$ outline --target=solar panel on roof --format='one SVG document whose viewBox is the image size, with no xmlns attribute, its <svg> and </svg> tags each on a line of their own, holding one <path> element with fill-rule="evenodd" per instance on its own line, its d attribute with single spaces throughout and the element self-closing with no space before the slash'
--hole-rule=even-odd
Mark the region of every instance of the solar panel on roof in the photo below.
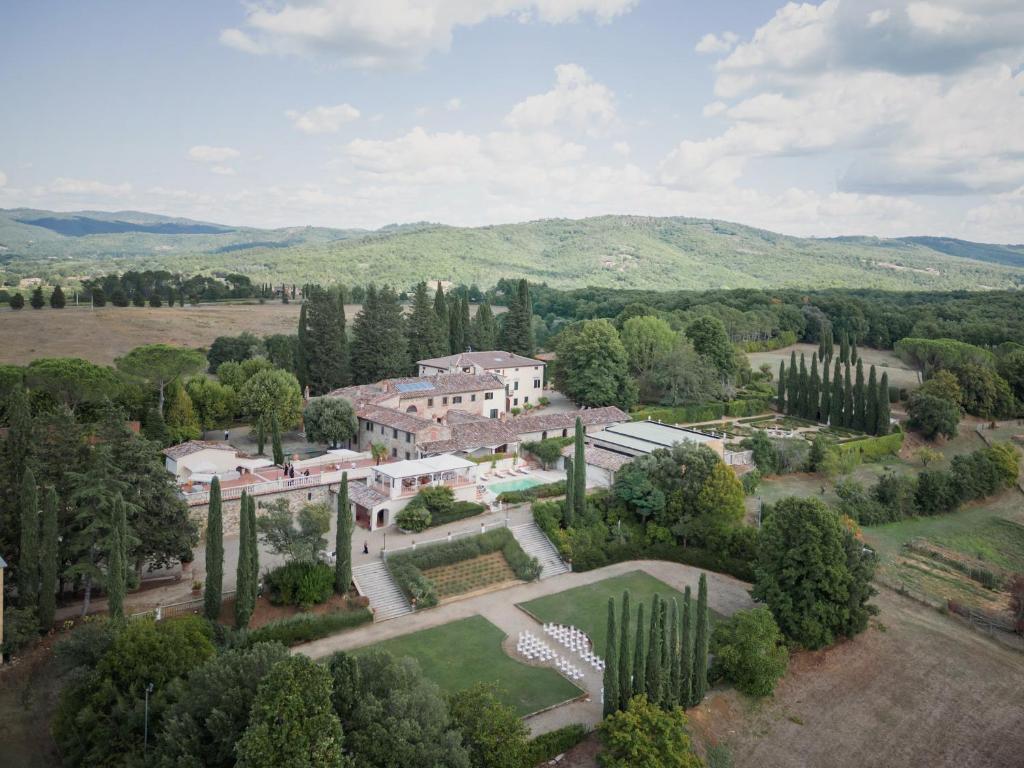
<svg viewBox="0 0 1024 768">
<path fill-rule="evenodd" d="M 401 392 L 411 392 L 431 390 L 434 389 L 434 385 L 429 382 L 408 382 L 396 384 L 396 388 Z"/>
</svg>

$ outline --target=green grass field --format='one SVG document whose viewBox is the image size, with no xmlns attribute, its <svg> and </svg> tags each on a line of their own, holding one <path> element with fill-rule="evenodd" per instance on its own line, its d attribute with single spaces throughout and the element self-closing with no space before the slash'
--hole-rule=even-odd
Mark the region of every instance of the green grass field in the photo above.
<svg viewBox="0 0 1024 768">
<path fill-rule="evenodd" d="M 629 590 L 633 617 L 639 602 L 645 603 L 645 622 L 649 619 L 649 610 L 652 596 L 656 593 L 667 599 L 676 598 L 682 611 L 684 594 L 640 570 L 530 601 L 520 605 L 542 622 L 552 622 L 579 627 L 590 637 L 597 653 L 603 656 L 607 641 L 607 606 L 609 597 L 615 597 L 617 611 L 621 611 L 621 598 L 624 590 Z M 716 618 L 712 612 L 712 622 Z"/>
<path fill-rule="evenodd" d="M 398 657 L 408 656 L 417 660 L 427 678 L 437 683 L 444 692 L 451 693 L 464 689 L 478 682 L 493 683 L 498 686 L 500 699 L 522 716 L 575 698 L 583 692 L 552 668 L 527 666 L 509 657 L 500 646 L 506 637 L 501 630 L 483 617 L 476 616 L 374 644 L 371 648 L 384 650 Z M 369 646 L 355 652 L 366 652 Z"/>
</svg>

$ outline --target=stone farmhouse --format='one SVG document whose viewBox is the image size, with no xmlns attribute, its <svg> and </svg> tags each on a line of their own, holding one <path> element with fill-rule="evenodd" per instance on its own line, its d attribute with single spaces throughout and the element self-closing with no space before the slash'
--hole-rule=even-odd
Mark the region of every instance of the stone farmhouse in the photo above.
<svg viewBox="0 0 1024 768">
<path fill-rule="evenodd" d="M 493 374 L 501 377 L 505 383 L 505 411 L 529 404 L 535 405 L 543 394 L 545 363 L 540 360 L 500 351 L 473 351 L 418 361 L 419 376 L 434 376 L 446 373 Z"/>
</svg>

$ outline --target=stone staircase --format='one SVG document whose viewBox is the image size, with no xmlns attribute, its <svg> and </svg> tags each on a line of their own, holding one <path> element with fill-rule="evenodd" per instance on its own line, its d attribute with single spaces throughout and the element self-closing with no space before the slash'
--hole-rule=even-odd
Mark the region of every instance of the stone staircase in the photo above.
<svg viewBox="0 0 1024 768">
<path fill-rule="evenodd" d="M 534 521 L 509 527 L 511 531 L 525 552 L 529 555 L 538 559 L 542 567 L 540 578 L 544 579 L 570 571 L 568 567 L 560 557 L 556 548 Z"/>
<path fill-rule="evenodd" d="M 374 622 L 380 622 L 413 612 L 411 606 L 392 577 L 383 561 L 376 561 L 353 568 L 353 581 L 360 594 L 367 597 L 374 612 Z"/>
</svg>

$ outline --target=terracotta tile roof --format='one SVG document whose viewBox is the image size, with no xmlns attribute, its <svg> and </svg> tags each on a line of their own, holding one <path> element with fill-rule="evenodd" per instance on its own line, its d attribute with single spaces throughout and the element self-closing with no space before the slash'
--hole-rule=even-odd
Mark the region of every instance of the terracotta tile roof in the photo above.
<svg viewBox="0 0 1024 768">
<path fill-rule="evenodd" d="M 350 501 L 366 508 L 370 509 L 388 500 L 386 496 L 358 481 L 350 481 L 348 484 L 348 494 Z"/>
<path fill-rule="evenodd" d="M 419 365 L 443 368 L 457 367 L 475 365 L 487 370 L 543 365 L 543 361 L 504 351 L 496 350 L 494 351 L 482 351 L 468 352 L 418 361 Z"/>
<path fill-rule="evenodd" d="M 629 421 L 629 416 L 620 409 L 614 406 L 585 409 L 576 411 L 545 413 L 525 415 L 511 418 L 507 422 L 519 434 L 574 428 L 576 416 L 580 417 L 584 426 L 613 424 Z"/>
<path fill-rule="evenodd" d="M 434 424 L 432 420 L 424 418 L 395 409 L 373 405 L 362 405 L 356 408 L 356 414 L 358 418 L 370 421 L 384 426 L 401 430 L 405 432 L 414 433 Z"/>
<path fill-rule="evenodd" d="M 446 395 L 485 390 L 504 389 L 504 381 L 500 376 L 493 374 L 444 373 L 433 376 L 413 377 L 385 380 L 397 391 L 401 399 L 439 395 Z"/>
<path fill-rule="evenodd" d="M 518 435 L 507 423 L 496 419 L 486 419 L 450 424 L 451 435 L 450 439 L 419 443 L 418 448 L 425 453 L 441 453 L 457 451 L 472 451 L 486 447 L 492 447 L 518 442 Z"/>
<path fill-rule="evenodd" d="M 220 441 L 211 441 L 191 440 L 180 444 L 163 449 L 162 454 L 176 460 L 182 458 L 199 451 L 208 449 L 230 451 L 237 454 L 238 452 L 234 447 L 227 443 Z"/>
<path fill-rule="evenodd" d="M 632 461 L 634 457 L 624 455 L 598 447 L 587 446 L 584 450 L 585 460 L 587 464 L 614 472 L 618 471 L 623 466 Z M 562 448 L 562 456 L 572 457 L 576 446 L 569 445 Z"/>
</svg>

